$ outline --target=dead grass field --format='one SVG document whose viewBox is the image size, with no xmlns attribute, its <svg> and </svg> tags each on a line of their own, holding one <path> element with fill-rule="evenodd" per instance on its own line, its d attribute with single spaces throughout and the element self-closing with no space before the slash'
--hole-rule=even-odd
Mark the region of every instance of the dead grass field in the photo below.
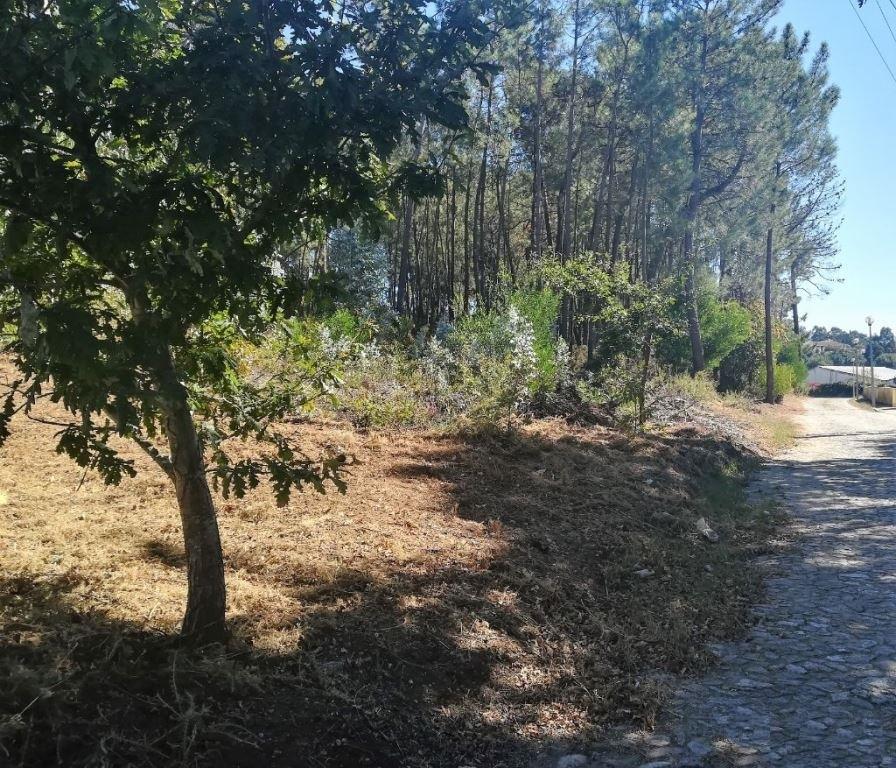
<svg viewBox="0 0 896 768">
<path fill-rule="evenodd" d="M 218 500 L 227 567 L 232 644 L 198 653 L 179 649 L 175 635 L 186 593 L 177 510 L 166 477 L 126 445 L 140 467 L 138 477 L 111 488 L 54 452 L 53 427 L 19 418 L 0 456 L 0 765 L 434 766 L 522 767 L 545 742 L 588 743 L 609 721 L 651 722 L 663 693 L 663 675 L 694 672 L 706 663 L 705 642 L 741 632 L 759 585 L 745 561 L 764 546 L 775 515 L 746 506 L 741 490 L 744 473 L 757 456 L 718 437 L 689 428 L 637 437 L 548 419 L 505 433 L 454 435 L 418 432 L 362 434 L 339 424 L 293 425 L 311 451 L 334 445 L 354 456 L 347 495 L 304 493 L 280 510 L 263 490 L 241 500 Z M 720 536 L 718 544 L 702 539 L 693 523 L 704 515 Z M 740 410 L 745 430 L 758 419 Z"/>
</svg>

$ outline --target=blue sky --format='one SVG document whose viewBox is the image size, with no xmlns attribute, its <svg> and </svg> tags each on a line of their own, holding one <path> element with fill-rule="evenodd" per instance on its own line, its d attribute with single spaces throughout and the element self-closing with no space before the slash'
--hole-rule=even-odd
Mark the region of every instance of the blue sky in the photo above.
<svg viewBox="0 0 896 768">
<path fill-rule="evenodd" d="M 839 144 L 839 164 L 846 186 L 839 240 L 842 283 L 831 284 L 828 297 L 803 298 L 800 313 L 807 313 L 807 326 L 820 325 L 862 330 L 866 314 L 874 316 L 876 329 L 885 324 L 896 328 L 896 85 L 875 51 L 850 5 L 854 0 L 786 0 L 778 23 L 791 22 L 799 32 L 810 31 L 814 47 L 825 40 L 831 48 L 831 80 L 842 88 L 842 100 L 833 116 L 832 127 Z M 896 9 L 890 0 L 870 0 L 860 12 L 871 33 L 892 68 L 896 73 L 896 44 L 880 12 L 884 9 L 892 26 L 896 31 Z"/>
</svg>

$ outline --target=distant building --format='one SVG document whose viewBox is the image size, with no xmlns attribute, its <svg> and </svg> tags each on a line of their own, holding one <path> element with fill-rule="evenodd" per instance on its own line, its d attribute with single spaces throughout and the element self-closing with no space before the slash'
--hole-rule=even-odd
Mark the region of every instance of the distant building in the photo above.
<svg viewBox="0 0 896 768">
<path fill-rule="evenodd" d="M 810 369 L 806 383 L 811 388 L 825 385 L 840 384 L 852 385 L 856 377 L 856 369 L 852 366 L 821 365 Z M 874 366 L 874 378 L 876 386 L 896 386 L 896 369 Z M 860 384 L 871 383 L 871 367 L 859 366 L 858 371 L 858 379 Z"/>
</svg>

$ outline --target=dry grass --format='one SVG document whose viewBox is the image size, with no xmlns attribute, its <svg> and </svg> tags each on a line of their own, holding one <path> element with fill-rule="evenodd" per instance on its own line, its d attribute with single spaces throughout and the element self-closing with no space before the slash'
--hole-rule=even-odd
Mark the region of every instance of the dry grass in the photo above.
<svg viewBox="0 0 896 768">
<path fill-rule="evenodd" d="M 744 393 L 719 394 L 709 374 L 705 372 L 697 376 L 679 375 L 667 382 L 668 394 L 684 397 L 690 407 L 704 410 L 711 416 L 719 417 L 722 428 L 719 434 L 738 434 L 739 441 L 761 454 L 776 454 L 792 446 L 797 438 L 797 416 L 804 411 L 805 396 L 797 394 L 787 395 L 781 403 L 770 405 Z"/>
<path fill-rule="evenodd" d="M 137 455 L 139 476 L 112 489 L 53 452 L 53 427 L 18 418 L 0 461 L 0 764 L 49 765 L 520 766 L 546 741 L 586 742 L 611 720 L 651 723 L 662 696 L 664 674 L 696 671 L 706 662 L 704 643 L 741 632 L 759 584 L 743 561 L 761 546 L 773 521 L 744 503 L 740 485 L 751 455 L 697 430 L 638 437 L 544 420 L 510 433 L 451 436 L 420 432 L 360 434 L 338 423 L 295 426 L 310 450 L 335 445 L 355 456 L 346 496 L 302 494 L 281 510 L 264 491 L 240 501 L 218 499 L 227 568 L 232 645 L 188 654 L 173 641 L 186 593 L 178 521 L 170 486 L 154 466 Z M 722 537 L 715 545 L 699 537 L 693 521 L 704 515 Z"/>
<path fill-rule="evenodd" d="M 805 396 L 789 395 L 782 403 L 773 405 L 737 397 L 723 397 L 720 402 L 710 406 L 725 418 L 741 425 L 742 429 L 750 435 L 760 451 L 767 454 L 776 454 L 794 445 L 798 434 L 796 423 L 798 417 L 804 410 Z"/>
</svg>

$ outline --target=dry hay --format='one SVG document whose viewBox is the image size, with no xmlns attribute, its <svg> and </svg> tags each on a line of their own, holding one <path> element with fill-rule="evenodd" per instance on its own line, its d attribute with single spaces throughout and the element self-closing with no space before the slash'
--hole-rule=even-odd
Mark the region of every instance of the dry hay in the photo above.
<svg viewBox="0 0 896 768">
<path fill-rule="evenodd" d="M 147 460 L 125 447 L 138 463 L 138 477 L 111 488 L 54 452 L 53 427 L 19 418 L 0 456 L 0 691 L 0 760 L 14 764 L 379 766 L 524 766 L 528 755 L 549 741 L 586 742 L 611 720 L 650 724 L 662 695 L 663 674 L 692 672 L 706 663 L 705 642 L 741 631 L 758 582 L 742 562 L 765 540 L 770 516 L 742 505 L 739 488 L 746 453 L 697 429 L 639 437 L 545 419 L 511 432 L 463 436 L 416 432 L 360 434 L 341 424 L 291 425 L 311 452 L 334 445 L 355 457 L 347 494 L 299 494 L 282 510 L 261 490 L 242 500 L 217 499 L 227 563 L 232 646 L 188 654 L 173 640 L 186 594 L 178 517 L 168 480 Z M 702 539 L 693 525 L 706 515 L 722 538 L 716 545 Z"/>
</svg>

